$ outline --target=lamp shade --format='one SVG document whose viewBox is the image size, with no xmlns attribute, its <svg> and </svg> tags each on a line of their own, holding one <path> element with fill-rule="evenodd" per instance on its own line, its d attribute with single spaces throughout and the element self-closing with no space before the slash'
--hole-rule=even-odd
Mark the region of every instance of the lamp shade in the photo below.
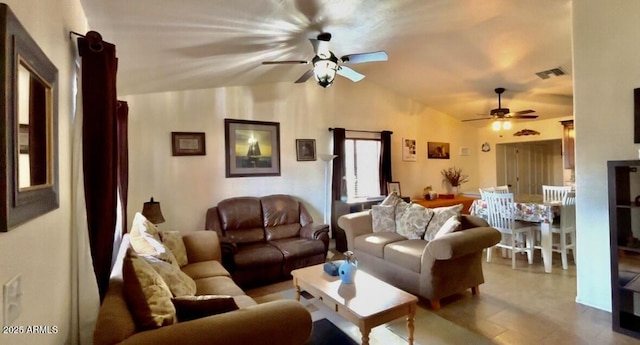
<svg viewBox="0 0 640 345">
<path fill-rule="evenodd" d="M 143 216 L 148 219 L 151 223 L 157 224 L 165 222 L 164 218 L 161 211 L 160 203 L 156 201 L 151 197 L 150 201 L 144 203 L 142 213 Z"/>
</svg>

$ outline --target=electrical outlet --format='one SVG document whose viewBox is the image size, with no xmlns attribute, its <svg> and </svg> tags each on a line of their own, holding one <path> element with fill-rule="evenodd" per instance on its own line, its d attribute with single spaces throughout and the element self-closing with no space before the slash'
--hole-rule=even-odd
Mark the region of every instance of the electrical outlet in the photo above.
<svg viewBox="0 0 640 345">
<path fill-rule="evenodd" d="M 3 326 L 9 326 L 17 319 L 20 314 L 21 310 L 21 300 L 22 292 L 21 279 L 21 275 L 17 275 L 11 279 L 3 285 Z"/>
</svg>

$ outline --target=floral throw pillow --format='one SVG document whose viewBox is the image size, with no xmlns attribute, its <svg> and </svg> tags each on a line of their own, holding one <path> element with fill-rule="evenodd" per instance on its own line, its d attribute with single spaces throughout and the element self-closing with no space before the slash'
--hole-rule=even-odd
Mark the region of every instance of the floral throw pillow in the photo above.
<svg viewBox="0 0 640 345">
<path fill-rule="evenodd" d="M 383 206 L 388 205 L 396 206 L 399 202 L 403 202 L 402 198 L 395 192 L 391 192 L 380 204 L 378 204 Z"/>
<path fill-rule="evenodd" d="M 374 233 L 379 232 L 396 232 L 395 219 L 395 205 L 373 205 L 371 209 L 372 223 L 372 229 Z"/>
<path fill-rule="evenodd" d="M 418 204 L 410 204 L 398 218 L 396 218 L 396 232 L 408 239 L 422 239 L 428 224 L 433 215 L 433 211 Z"/>
<path fill-rule="evenodd" d="M 424 235 L 424 239 L 429 241 L 433 239 L 436 234 L 448 219 L 454 216 L 460 217 L 461 212 L 463 205 L 459 204 L 454 206 L 434 208 L 432 209 L 434 214 L 429 223 L 427 227 L 426 231 Z"/>
<path fill-rule="evenodd" d="M 160 231 L 159 233 L 163 244 L 173 253 L 176 258 L 178 265 L 182 267 L 188 264 L 188 259 L 185 245 L 184 244 L 181 233 L 178 231 Z"/>
<path fill-rule="evenodd" d="M 435 235 L 433 239 L 436 239 L 445 235 L 456 231 L 460 228 L 461 224 L 460 219 L 459 221 L 459 216 L 455 215 L 453 215 L 445 222 Z"/>
</svg>

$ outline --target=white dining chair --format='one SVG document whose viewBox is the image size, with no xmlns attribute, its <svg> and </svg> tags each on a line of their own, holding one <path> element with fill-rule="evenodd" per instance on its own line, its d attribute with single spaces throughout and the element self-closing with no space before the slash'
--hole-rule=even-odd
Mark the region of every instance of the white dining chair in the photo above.
<svg viewBox="0 0 640 345">
<path fill-rule="evenodd" d="M 533 263 L 534 240 L 533 236 L 534 232 L 534 228 L 531 224 L 515 220 L 515 214 L 514 197 L 512 193 L 494 193 L 487 192 L 484 196 L 488 206 L 488 223 L 502 233 L 502 241 L 493 247 L 487 248 L 487 262 L 491 262 L 492 251 L 494 247 L 504 248 L 511 251 L 512 265 L 512 269 L 516 267 L 516 253 L 527 253 L 529 265 Z"/>
<path fill-rule="evenodd" d="M 483 194 L 488 192 L 501 193 L 509 193 L 509 189 L 508 185 L 502 185 L 504 186 L 487 187 L 483 188 L 479 188 L 480 196 L 481 194 L 481 199 L 485 199 L 483 197 Z"/>
<path fill-rule="evenodd" d="M 566 194 L 572 190 L 572 186 L 560 186 L 542 185 L 543 197 L 543 202 L 547 203 L 548 202 L 561 202 Z"/>
<path fill-rule="evenodd" d="M 568 269 L 567 251 L 570 249 L 575 263 L 576 257 L 576 231 L 575 208 L 575 192 L 567 192 L 562 200 L 560 219 L 559 224 L 552 224 L 551 229 L 552 234 L 554 234 L 552 244 L 552 251 L 560 253 L 562 262 L 562 266 L 564 270 Z M 538 226 L 535 230 L 541 230 Z"/>
</svg>

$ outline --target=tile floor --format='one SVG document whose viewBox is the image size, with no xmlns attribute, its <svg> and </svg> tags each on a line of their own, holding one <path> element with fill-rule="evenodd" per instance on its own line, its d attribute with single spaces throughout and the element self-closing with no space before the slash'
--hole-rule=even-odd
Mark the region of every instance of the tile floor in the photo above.
<svg viewBox="0 0 640 345">
<path fill-rule="evenodd" d="M 435 314 L 485 338 L 496 344 L 595 344 L 599 345 L 616 344 L 640 344 L 640 340 L 616 333 L 611 330 L 611 314 L 607 312 L 576 303 L 576 268 L 570 258 L 569 270 L 562 270 L 559 258 L 554 255 L 553 273 L 545 274 L 538 251 L 533 265 L 528 265 L 525 256 L 518 257 L 517 268 L 511 270 L 511 259 L 501 258 L 496 250 L 491 263 L 484 263 L 485 284 L 481 285 L 479 296 L 472 296 L 469 291 L 443 300 L 441 309 Z M 249 295 L 258 296 L 291 288 L 291 280 L 261 288 L 246 291 Z M 421 307 L 428 308 L 426 303 L 421 302 Z"/>
</svg>

